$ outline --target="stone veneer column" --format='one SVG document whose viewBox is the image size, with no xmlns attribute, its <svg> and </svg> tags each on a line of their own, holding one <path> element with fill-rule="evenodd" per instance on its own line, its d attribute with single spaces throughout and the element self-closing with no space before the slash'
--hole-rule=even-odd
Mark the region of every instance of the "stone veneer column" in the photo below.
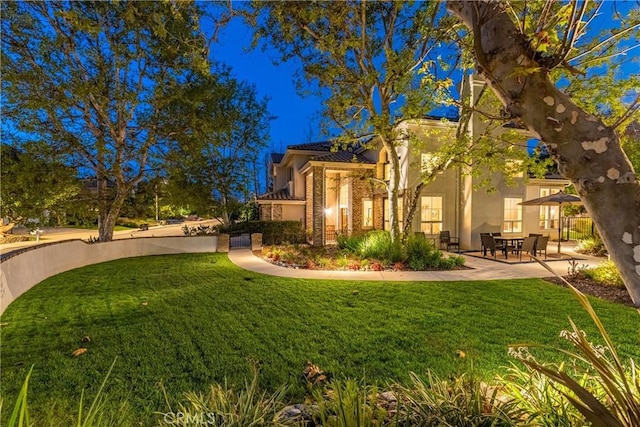
<svg viewBox="0 0 640 427">
<path fill-rule="evenodd" d="M 325 193 L 323 168 L 319 167 L 313 167 L 312 174 L 313 172 L 313 192 L 312 215 L 312 226 L 313 246 L 325 246 L 324 219 L 324 205 Z"/>
<path fill-rule="evenodd" d="M 217 252 L 220 252 L 225 253 L 229 252 L 230 237 L 229 234 L 220 234 L 219 236 L 218 234 L 217 245 Z"/>
<path fill-rule="evenodd" d="M 379 230 L 383 230 L 383 213 L 384 207 L 382 194 L 376 194 L 374 197 L 374 229 Z"/>
<path fill-rule="evenodd" d="M 373 195 L 371 193 L 371 188 L 367 180 L 356 177 L 352 179 L 352 231 L 357 232 L 362 231 L 363 223 L 363 199 L 373 199 Z"/>
<path fill-rule="evenodd" d="M 312 239 L 313 219 L 313 209 L 312 205 L 313 201 L 313 174 L 311 173 L 305 176 L 305 219 L 304 230 L 308 237 L 308 238 Z"/>
</svg>

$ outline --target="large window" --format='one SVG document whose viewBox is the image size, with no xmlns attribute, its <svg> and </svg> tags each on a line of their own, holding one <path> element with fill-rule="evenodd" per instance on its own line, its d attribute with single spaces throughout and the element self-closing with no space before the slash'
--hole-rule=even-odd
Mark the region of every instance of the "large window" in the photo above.
<svg viewBox="0 0 640 427">
<path fill-rule="evenodd" d="M 370 199 L 363 199 L 362 204 L 363 202 L 363 211 L 362 216 L 363 222 L 362 224 L 363 228 L 369 228 L 373 227 L 373 201 Z"/>
<path fill-rule="evenodd" d="M 518 204 L 522 202 L 522 198 L 504 198 L 504 209 L 503 232 L 508 233 L 522 233 L 522 206 Z"/>
<path fill-rule="evenodd" d="M 421 196 L 421 231 L 427 234 L 437 234 L 442 230 L 443 216 L 443 198 L 435 196 Z"/>
<path fill-rule="evenodd" d="M 388 231 L 391 229 L 390 224 L 390 206 L 389 199 L 385 198 L 383 203 L 384 215 L 384 221 L 383 226 L 384 230 Z M 398 217 L 399 227 L 402 231 L 403 225 L 403 203 L 401 198 L 399 198 L 398 203 Z"/>
<path fill-rule="evenodd" d="M 540 219 L 539 223 L 540 229 L 558 229 L 559 212 L 559 206 L 540 206 Z M 542 187 L 540 190 L 540 197 L 543 197 L 560 192 L 560 188 L 546 188 Z"/>
</svg>

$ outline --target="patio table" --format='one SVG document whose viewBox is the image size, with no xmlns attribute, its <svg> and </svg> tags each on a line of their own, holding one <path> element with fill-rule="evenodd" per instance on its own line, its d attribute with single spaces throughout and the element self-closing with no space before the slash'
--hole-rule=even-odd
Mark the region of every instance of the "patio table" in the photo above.
<svg viewBox="0 0 640 427">
<path fill-rule="evenodd" d="M 497 244 L 503 247 L 503 251 L 505 254 L 505 256 L 508 256 L 508 248 L 511 247 L 519 248 L 522 244 L 524 240 L 524 237 L 506 236 L 496 236 L 494 238 Z"/>
</svg>

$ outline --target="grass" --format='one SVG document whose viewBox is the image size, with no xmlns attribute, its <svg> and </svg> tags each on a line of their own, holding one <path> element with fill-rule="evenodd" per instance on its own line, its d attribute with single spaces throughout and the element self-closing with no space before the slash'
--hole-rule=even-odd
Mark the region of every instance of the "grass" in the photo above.
<svg viewBox="0 0 640 427">
<path fill-rule="evenodd" d="M 505 372 L 510 360 L 506 349 L 512 343 L 533 342 L 561 347 L 560 330 L 566 329 L 568 315 L 581 325 L 592 325 L 568 290 L 537 279 L 482 282 L 367 282 L 288 279 L 262 275 L 238 269 L 223 254 L 196 254 L 124 259 L 70 271 L 48 279 L 17 299 L 2 316 L 2 392 L 5 407 L 11 407 L 32 364 L 29 396 L 32 413 L 72 417 L 82 389 L 86 389 L 85 400 L 91 401 L 115 357 L 117 361 L 104 392 L 115 402 L 127 401 L 136 422 L 146 425 L 158 419 L 156 412 L 168 412 L 162 388 L 171 399 L 180 400 L 185 391 L 203 392 L 213 381 L 241 384 L 250 375 L 253 361 L 260 363 L 260 387 L 272 392 L 284 383 L 291 385 L 287 396 L 300 400 L 306 392 L 300 374 L 310 360 L 335 378 L 366 378 L 366 382 L 384 384 L 388 379 L 408 383 L 410 370 L 423 375 L 429 370 L 444 377 L 472 370 L 486 379 Z M 639 317 L 633 309 L 594 299 L 593 304 L 623 356 L 640 359 Z M 89 350 L 78 358 L 70 356 L 79 346 Z M 586 331 L 589 337 L 597 335 L 595 327 Z M 458 349 L 467 355 L 459 358 Z"/>
</svg>

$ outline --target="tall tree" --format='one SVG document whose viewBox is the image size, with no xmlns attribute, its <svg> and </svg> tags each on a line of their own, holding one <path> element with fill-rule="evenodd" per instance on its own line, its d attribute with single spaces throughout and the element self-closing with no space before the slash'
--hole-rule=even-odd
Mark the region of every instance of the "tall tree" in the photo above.
<svg viewBox="0 0 640 427">
<path fill-rule="evenodd" d="M 188 192 L 191 205 L 206 209 L 210 213 L 217 213 L 225 224 L 229 223 L 233 209 L 232 204 L 237 200 L 248 199 L 249 194 L 256 194 L 255 184 L 257 160 L 263 148 L 267 146 L 270 117 L 267 110 L 267 99 L 259 99 L 254 86 L 231 77 L 228 70 L 222 68 L 213 76 L 193 75 L 182 87 L 190 94 L 183 101 L 166 110 L 165 115 L 176 116 L 183 109 L 197 111 L 190 132 L 178 135 L 168 157 L 169 182 L 174 194 L 178 188 L 182 188 L 182 193 Z"/>
<path fill-rule="evenodd" d="M 3 113 L 19 132 L 44 141 L 56 150 L 66 154 L 69 162 L 85 175 L 97 179 L 99 239 L 103 241 L 111 241 L 116 220 L 126 197 L 143 177 L 149 159 L 169 135 L 160 120 L 160 113 L 171 99 L 165 96 L 168 90 L 179 87 L 183 73 L 196 69 L 204 73 L 208 72 L 206 42 L 198 29 L 200 12 L 195 2 L 122 1 L 116 2 L 87 1 L 83 2 L 57 0 L 44 2 L 2 2 Z M 115 191 L 107 191 L 108 183 L 115 186 Z"/>
<path fill-rule="evenodd" d="M 1 143 L 0 151 L 0 217 L 13 221 L 21 219 L 36 218 L 42 221 L 50 214 L 54 216 L 63 214 L 65 210 L 65 205 L 79 193 L 81 188 L 81 182 L 77 178 L 74 169 L 66 165 L 56 157 L 45 144 L 28 142 L 19 147 Z"/>
<path fill-rule="evenodd" d="M 636 306 L 640 308 L 640 186 L 634 169 L 621 147 L 618 129 L 620 125 L 637 117 L 640 104 L 638 75 L 632 76 L 632 83 L 617 103 L 620 108 L 608 108 L 604 93 L 609 87 L 595 88 L 591 95 L 599 98 L 600 102 L 579 105 L 569 94 L 558 89 L 563 81 L 556 81 L 554 72 L 563 68 L 574 74 L 584 73 L 588 79 L 598 74 L 597 66 L 607 65 L 620 71 L 622 54 L 638 46 L 638 9 L 629 12 L 627 26 L 616 28 L 601 37 L 586 38 L 588 26 L 603 4 L 584 1 L 556 2 L 458 1 L 448 0 L 447 8 L 463 21 L 473 35 L 473 50 L 477 63 L 477 68 L 500 99 L 509 115 L 540 136 L 548 151 L 557 163 L 559 172 L 572 182 L 581 197 L 614 261 Z M 631 46 L 618 42 L 631 35 Z"/>
<path fill-rule="evenodd" d="M 390 206 L 389 215 L 393 239 L 399 235 L 398 208 L 398 196 L 400 177 L 398 147 L 405 143 L 408 136 L 399 132 L 398 125 L 402 120 L 422 117 L 440 104 L 443 89 L 450 84 L 445 78 L 435 78 L 436 72 L 446 70 L 448 50 L 441 48 L 451 30 L 441 3 L 436 1 L 422 2 L 374 2 L 349 0 L 337 2 L 318 1 L 304 2 L 253 2 L 257 17 L 256 37 L 263 40 L 266 45 L 277 48 L 283 61 L 296 58 L 302 62 L 302 71 L 298 83 L 302 93 L 314 92 L 323 97 L 327 124 L 342 131 L 341 142 L 348 143 L 366 135 L 374 135 L 386 152 L 390 167 L 390 177 L 387 189 Z"/>
</svg>

